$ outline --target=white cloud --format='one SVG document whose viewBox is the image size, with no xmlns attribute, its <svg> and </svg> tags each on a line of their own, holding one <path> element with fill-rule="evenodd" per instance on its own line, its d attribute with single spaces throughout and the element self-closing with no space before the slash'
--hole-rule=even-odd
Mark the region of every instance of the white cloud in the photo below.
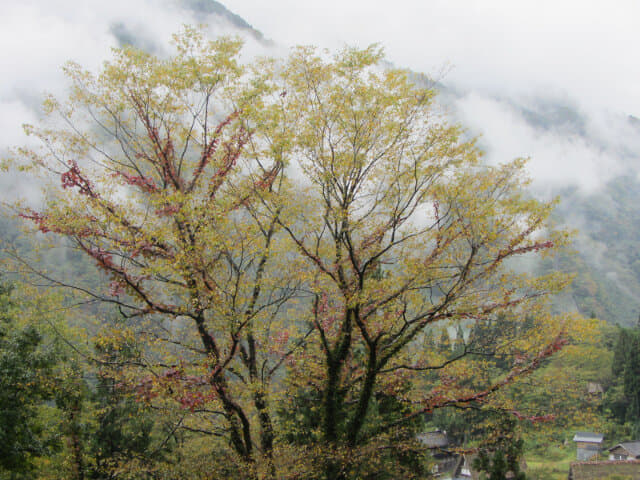
<svg viewBox="0 0 640 480">
<path fill-rule="evenodd" d="M 0 149 L 7 146 L 21 144 L 25 138 L 22 129 L 22 124 L 23 123 L 32 123 L 36 121 L 36 116 L 34 111 L 26 106 L 24 103 L 18 100 L 10 100 L 6 101 L 0 101 L 0 131 L 2 132 L 4 145 L 0 145 Z M 21 119 L 24 121 L 18 124 L 15 119 Z"/>
<path fill-rule="evenodd" d="M 640 136 L 638 131 L 633 132 L 623 117 L 607 117 L 601 113 L 582 116 L 583 111 L 576 114 L 578 119 L 585 123 L 578 125 L 547 124 L 543 127 L 532 125 L 513 105 L 475 92 L 460 98 L 455 105 L 458 117 L 472 135 L 480 135 L 479 144 L 487 153 L 488 162 L 498 164 L 519 157 L 529 157 L 528 170 L 534 181 L 534 188 L 540 193 L 549 193 L 561 186 L 576 185 L 586 191 L 593 191 L 610 179 L 640 165 L 640 149 L 636 150 L 634 146 L 640 146 Z"/>
<path fill-rule="evenodd" d="M 590 189 L 632 163 L 633 151 L 640 151 L 640 135 L 625 123 L 623 114 L 640 115 L 640 62 L 634 61 L 634 50 L 640 42 L 637 20 L 640 16 L 640 3 L 634 0 L 619 0 L 611 5 L 602 1 L 500 0 L 398 0 L 384 3 L 359 0 L 311 2 L 288 0 L 229 0 L 223 3 L 273 40 L 285 45 L 308 43 L 336 49 L 347 43 L 361 46 L 381 41 L 393 63 L 434 74 L 448 63 L 454 67 L 444 80 L 470 93 L 457 104 L 464 123 L 483 138 L 492 159 L 504 161 L 519 156 L 532 156 L 529 168 L 540 184 L 575 183 Z M 5 133 L 0 146 L 23 143 L 19 125 L 34 119 L 35 106 L 44 91 L 63 92 L 65 83 L 60 66 L 70 58 L 95 71 L 117 43 L 111 28 L 120 22 L 145 41 L 166 49 L 171 35 L 180 29 L 182 24 L 203 21 L 180 8 L 178 0 L 24 0 L 6 5 L 0 18 L 0 42 L 7 46 L 0 51 L 0 125 Z M 525 122 L 518 112 L 492 98 L 550 96 L 574 103 L 585 119 L 585 137 L 561 131 L 541 132 Z M 213 34 L 234 32 L 229 26 L 218 22 L 209 29 Z M 251 40 L 248 56 L 263 51 Z"/>
<path fill-rule="evenodd" d="M 336 48 L 344 43 L 364 45 L 379 41 L 385 46 L 391 61 L 428 73 L 439 71 L 443 64 L 449 63 L 455 66 L 447 79 L 465 87 L 481 88 L 497 92 L 523 93 L 542 88 L 564 91 L 590 105 L 605 106 L 640 116 L 640 62 L 635 61 L 634 50 L 640 42 L 637 20 L 640 16 L 640 3 L 634 0 L 603 1 L 499 0 L 397 0 L 393 2 L 326 0 L 319 2 L 303 2 L 292 0 L 272 0 L 268 2 L 253 0 L 228 0 L 227 5 L 277 41 L 287 44 L 309 43 Z"/>
<path fill-rule="evenodd" d="M 570 183 L 591 191 L 613 176 L 631 168 L 640 169 L 640 131 L 629 126 L 625 115 L 640 116 L 640 65 L 635 59 L 635 49 L 640 43 L 640 30 L 636 21 L 640 16 L 640 3 L 634 0 L 607 2 L 600 0 L 518 0 L 397 0 L 393 2 L 326 0 L 322 2 L 229 0 L 227 5 L 277 41 L 288 44 L 309 43 L 335 48 L 347 43 L 363 46 L 373 42 L 382 42 L 389 58 L 397 65 L 437 75 L 446 64 L 452 67 L 443 81 L 466 93 L 456 105 L 461 121 L 475 134 L 480 135 L 490 161 L 497 162 L 523 156 L 531 156 L 528 167 L 537 187 L 546 190 Z M 496 99 L 508 99 L 524 104 L 543 97 L 570 106 L 581 114 L 583 132 L 553 128 L 545 130 L 533 127 L 511 104 Z"/>
<path fill-rule="evenodd" d="M 4 6 L 0 19 L 0 44 L 5 46 L 0 51 L 0 71 L 4 73 L 0 80 L 0 124 L 8 129 L 0 142 L 0 148 L 10 145 L 24 143 L 25 138 L 19 134 L 22 123 L 34 121 L 34 114 L 45 92 L 63 95 L 67 83 L 61 70 L 65 62 L 72 60 L 93 71 L 97 71 L 104 60 L 110 58 L 110 49 L 118 44 L 113 31 L 115 25 L 124 24 L 128 30 L 145 43 L 161 50 L 169 48 L 171 35 L 179 31 L 184 24 L 197 24 L 205 20 L 182 8 L 177 0 L 42 0 L 24 0 Z M 236 30 L 221 20 L 209 26 L 212 36 L 223 34 L 238 34 Z M 247 39 L 250 55 L 258 50 L 255 41 Z"/>
</svg>

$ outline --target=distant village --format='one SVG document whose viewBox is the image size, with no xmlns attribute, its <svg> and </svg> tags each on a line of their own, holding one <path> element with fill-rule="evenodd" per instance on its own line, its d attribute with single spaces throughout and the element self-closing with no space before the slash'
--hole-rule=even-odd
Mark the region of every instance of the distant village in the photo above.
<svg viewBox="0 0 640 480">
<path fill-rule="evenodd" d="M 599 479 L 640 480 L 640 441 L 618 443 L 609 448 L 604 449 L 604 435 L 592 432 L 576 432 L 573 438 L 576 448 L 576 461 L 571 464 L 567 480 L 594 480 Z M 463 454 L 457 453 L 450 443 L 446 431 L 437 430 L 421 434 L 417 437 L 431 452 L 433 457 L 436 461 L 433 471 L 434 477 L 443 480 L 480 480 L 480 473 L 473 469 L 474 454 Z M 526 464 L 522 459 L 521 469 L 526 469 Z"/>
</svg>

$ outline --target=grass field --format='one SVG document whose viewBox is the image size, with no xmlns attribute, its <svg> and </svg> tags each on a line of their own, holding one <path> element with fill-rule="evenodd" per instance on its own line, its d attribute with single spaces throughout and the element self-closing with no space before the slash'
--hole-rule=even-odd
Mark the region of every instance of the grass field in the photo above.
<svg viewBox="0 0 640 480">
<path fill-rule="evenodd" d="M 544 456 L 526 456 L 527 470 L 527 477 L 536 480 L 567 480 L 570 463 L 576 461 L 576 450 L 574 445 L 561 448 L 553 448 Z"/>
</svg>

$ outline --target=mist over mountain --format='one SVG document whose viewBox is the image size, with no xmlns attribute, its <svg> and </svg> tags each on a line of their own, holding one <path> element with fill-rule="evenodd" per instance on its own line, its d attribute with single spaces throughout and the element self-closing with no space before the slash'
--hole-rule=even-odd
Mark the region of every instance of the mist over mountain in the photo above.
<svg viewBox="0 0 640 480">
<path fill-rule="evenodd" d="M 577 275 L 569 293 L 574 307 L 587 316 L 593 316 L 624 325 L 636 324 L 640 310 L 640 220 L 637 207 L 640 202 L 640 129 L 634 117 L 618 112 L 586 112 L 568 98 L 540 97 L 529 98 L 481 96 L 471 92 L 459 96 L 453 101 L 455 116 L 476 135 L 489 163 L 496 163 L 519 156 L 530 157 L 529 170 L 533 180 L 531 190 L 534 195 L 544 199 L 559 198 L 556 219 L 558 223 L 576 231 L 574 243 L 575 254 L 563 253 L 553 266 Z"/>
<path fill-rule="evenodd" d="M 440 98 L 455 121 L 459 121 L 471 136 L 475 135 L 488 163 L 495 164 L 517 157 L 529 157 L 529 170 L 533 181 L 531 191 L 533 195 L 546 200 L 556 198 L 560 200 L 554 217 L 558 224 L 575 231 L 573 248 L 561 253 L 547 268 L 559 269 L 575 274 L 575 279 L 562 303 L 564 308 L 623 325 L 636 325 L 640 311 L 640 216 L 636 207 L 640 204 L 640 120 L 622 112 L 584 109 L 568 95 L 502 96 L 449 84 L 445 81 L 435 85 L 441 93 Z M 428 85 L 431 80 L 415 76 L 418 82 Z"/>
<path fill-rule="evenodd" d="M 97 70 L 110 55 L 110 48 L 128 44 L 159 54 L 169 51 L 172 34 L 179 31 L 184 24 L 205 25 L 210 36 L 233 35 L 241 37 L 245 42 L 244 56 L 264 55 L 273 50 L 272 44 L 262 33 L 214 0 L 140 0 L 133 2 L 122 0 L 103 2 L 92 0 L 79 4 L 74 0 L 28 0 L 4 6 L 1 22 L 0 38 L 7 47 L 0 52 L 0 67 L 5 74 L 0 82 L 0 123 L 3 133 L 0 143 L 0 149 L 26 142 L 20 125 L 34 121 L 38 118 L 40 104 L 45 92 L 63 96 L 66 83 L 61 67 L 68 61 L 75 61 L 90 70 Z"/>
<path fill-rule="evenodd" d="M 45 92 L 63 98 L 67 83 L 61 68 L 68 61 L 73 61 L 94 72 L 110 55 L 110 48 L 130 45 L 161 55 L 170 50 L 171 35 L 186 25 L 204 25 L 211 38 L 223 35 L 239 36 L 245 43 L 244 56 L 266 55 L 274 51 L 273 43 L 245 21 L 214 0 L 141 0 L 134 2 L 123 0 L 104 2 L 90 0 L 79 5 L 75 0 L 55 0 L 48 2 L 37 0 L 27 0 L 7 5 L 0 20 L 0 37 L 5 45 L 12 46 L 0 51 L 0 70 L 11 73 L 0 79 L 0 128 L 3 133 L 0 139 L 0 157 L 6 156 L 9 147 L 28 144 L 31 140 L 22 132 L 22 124 L 37 124 Z M 0 179 L 0 199 L 26 197 L 30 199 L 39 199 L 39 187 L 3 175 Z"/>
<path fill-rule="evenodd" d="M 576 255 L 559 257 L 555 266 L 578 275 L 570 293 L 574 307 L 586 315 L 594 315 L 615 323 L 634 324 L 640 311 L 640 214 L 637 210 L 640 199 L 640 122 L 637 111 L 622 111 L 618 102 L 609 108 L 573 96 L 570 90 L 541 90 L 525 93 L 517 89 L 497 91 L 480 80 L 477 87 L 457 75 L 438 77 L 438 86 L 442 92 L 440 101 L 455 120 L 464 124 L 470 135 L 477 136 L 487 162 L 495 164 L 519 157 L 530 157 L 529 170 L 533 179 L 532 193 L 546 200 L 559 195 L 558 221 L 580 231 L 575 240 Z M 75 60 L 90 69 L 96 69 L 109 55 L 109 48 L 128 44 L 156 53 L 167 51 L 171 33 L 178 31 L 182 24 L 206 24 L 210 35 L 232 34 L 241 36 L 247 44 L 245 55 L 279 55 L 286 46 L 267 40 L 282 35 L 281 31 L 271 32 L 261 25 L 253 25 L 222 4 L 213 0 L 155 0 L 98 2 L 92 0 L 81 5 L 72 0 L 29 0 L 8 7 L 1 21 L 0 37 L 13 47 L 0 54 L 0 69 L 9 73 L 0 84 L 0 152 L 6 153 L 7 147 L 26 143 L 19 126 L 23 123 L 37 121 L 43 91 L 63 94 L 65 82 L 59 68 L 67 60 Z M 36 188 L 2 177 L 3 198 L 34 193 Z M 402 54 L 389 59 L 401 67 Z M 276 25 L 270 19 L 265 25 Z"/>
</svg>

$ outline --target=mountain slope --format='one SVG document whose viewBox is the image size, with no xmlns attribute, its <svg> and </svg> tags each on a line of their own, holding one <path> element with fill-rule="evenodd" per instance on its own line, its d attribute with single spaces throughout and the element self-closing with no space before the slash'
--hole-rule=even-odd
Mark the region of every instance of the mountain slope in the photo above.
<svg viewBox="0 0 640 480">
<path fill-rule="evenodd" d="M 204 16 L 215 15 L 226 20 L 238 30 L 249 33 L 257 40 L 269 44 L 273 43 L 265 38 L 263 34 L 252 26 L 241 17 L 227 9 L 224 5 L 214 0 L 181 0 L 181 3 L 187 8 L 196 13 Z"/>
</svg>

